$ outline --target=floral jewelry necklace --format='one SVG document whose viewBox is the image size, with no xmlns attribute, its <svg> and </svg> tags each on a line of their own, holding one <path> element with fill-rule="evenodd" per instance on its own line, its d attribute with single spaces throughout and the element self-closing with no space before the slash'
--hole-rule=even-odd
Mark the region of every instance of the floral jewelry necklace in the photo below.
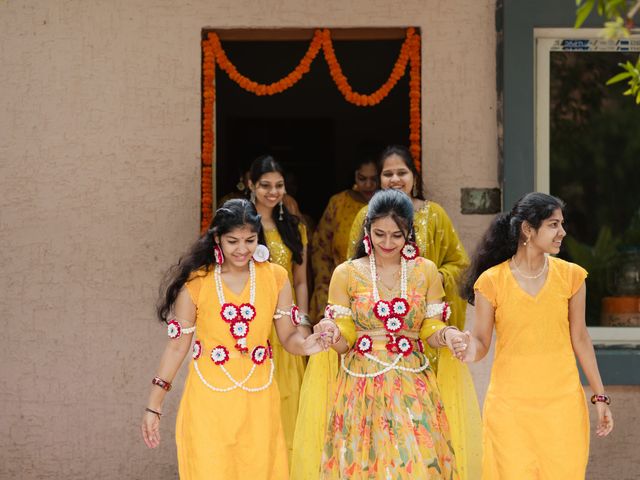
<svg viewBox="0 0 640 480">
<path fill-rule="evenodd" d="M 374 252 L 370 252 L 369 257 L 374 304 L 373 310 L 375 317 L 381 320 L 387 333 L 389 340 L 386 345 L 386 349 L 391 353 L 396 353 L 396 358 L 391 362 L 387 362 L 378 358 L 371 353 L 373 349 L 373 339 L 368 335 L 361 335 L 357 340 L 355 346 L 356 352 L 384 368 L 370 373 L 353 372 L 346 367 L 343 354 L 341 360 L 341 365 L 344 371 L 352 376 L 362 378 L 372 378 L 392 370 L 399 370 L 414 373 L 420 372 L 428 368 L 429 364 L 425 356 L 423 364 L 416 368 L 405 367 L 397 364 L 404 357 L 408 357 L 413 351 L 413 344 L 410 338 L 404 335 L 395 335 L 405 327 L 404 318 L 410 311 L 407 292 L 407 260 L 401 256 L 401 295 L 390 301 L 381 300 L 376 282 L 377 276 Z M 423 348 L 421 340 L 417 339 L 416 342 L 422 354 Z"/>
<path fill-rule="evenodd" d="M 400 296 L 390 301 L 381 300 L 377 285 L 377 270 L 373 251 L 369 256 L 370 269 L 374 303 L 373 313 L 382 323 L 390 339 L 387 345 L 387 350 L 397 354 L 399 345 L 397 344 L 395 334 L 405 327 L 404 318 L 408 313 L 410 308 L 407 298 L 407 260 L 402 256 L 400 260 L 401 266 L 400 285 L 401 289 Z"/>
<path fill-rule="evenodd" d="M 242 353 L 248 353 L 246 341 L 249 331 L 249 323 L 256 317 L 255 300 L 256 289 L 255 268 L 254 260 L 249 260 L 250 284 L 250 298 L 249 303 L 243 303 L 239 305 L 226 302 L 222 285 L 220 264 L 216 264 L 214 274 L 215 284 L 218 298 L 221 305 L 220 315 L 223 320 L 230 324 L 230 333 L 236 341 L 235 348 Z"/>
<path fill-rule="evenodd" d="M 232 383 L 230 387 L 222 388 L 216 387 L 208 383 L 200 371 L 198 364 L 195 360 L 199 359 L 202 353 L 202 345 L 198 339 L 194 344 L 193 348 L 194 368 L 202 382 L 210 389 L 217 392 L 228 392 L 239 388 L 248 392 L 258 392 L 266 389 L 271 385 L 274 373 L 274 366 L 271 347 L 268 341 L 266 346 L 260 345 L 254 347 L 251 353 L 252 368 L 244 379 L 238 382 L 223 365 L 230 359 L 230 353 L 224 345 L 218 345 L 212 349 L 210 356 L 215 365 L 219 366 L 227 377 Z M 256 290 L 255 262 L 251 259 L 249 263 L 250 279 L 250 302 L 238 305 L 226 302 L 222 285 L 220 264 L 216 264 L 214 271 L 214 279 L 219 302 L 221 306 L 220 315 L 223 320 L 230 324 L 229 331 L 236 341 L 235 348 L 242 354 L 246 354 L 249 350 L 246 342 L 249 331 L 249 324 L 256 316 L 255 300 Z M 270 359 L 271 367 L 268 381 L 260 387 L 246 387 L 245 385 L 252 376 L 257 366 L 263 364 L 268 357 Z"/>
</svg>

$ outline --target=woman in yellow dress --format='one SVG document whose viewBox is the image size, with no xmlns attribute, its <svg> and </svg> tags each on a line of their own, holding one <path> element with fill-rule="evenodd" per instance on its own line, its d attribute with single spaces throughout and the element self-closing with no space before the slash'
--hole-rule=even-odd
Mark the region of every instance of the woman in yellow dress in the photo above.
<svg viewBox="0 0 640 480">
<path fill-rule="evenodd" d="M 576 356 L 594 393 L 590 401 L 596 405 L 598 417 L 597 434 L 605 437 L 613 429 L 613 420 L 599 372 L 591 340 L 585 324 L 586 271 L 579 266 L 551 256 L 558 253 L 566 232 L 563 227 L 563 203 L 557 198 L 541 193 L 530 193 L 519 200 L 511 211 L 496 218 L 479 245 L 462 292 L 475 307 L 474 336 L 465 355 L 465 361 L 475 361 L 484 357 L 489 349 L 495 325 L 497 342 L 490 383 L 484 405 L 482 480 L 584 480 L 589 452 L 589 421 L 585 398 L 576 364 Z"/>
<path fill-rule="evenodd" d="M 458 354 L 464 351 L 468 338 L 454 326 L 445 326 L 441 319 L 448 309 L 443 301 L 444 292 L 435 264 L 417 255 L 411 239 L 413 212 L 411 199 L 402 192 L 387 190 L 373 195 L 365 222 L 364 237 L 353 259 L 338 266 L 331 280 L 329 298 L 333 320 L 321 320 L 315 331 L 332 333 L 333 348 L 342 355 L 335 396 L 327 426 L 320 475 L 320 479 L 434 479 L 449 480 L 458 479 L 455 456 L 451 445 L 446 411 L 443 407 L 434 376 L 424 351 L 424 343 L 434 348 L 448 346 Z"/>
<path fill-rule="evenodd" d="M 291 214 L 283 201 L 285 194 L 284 171 L 272 156 L 266 155 L 255 159 L 250 167 L 249 182 L 251 197 L 261 218 L 266 244 L 270 253 L 270 261 L 286 269 L 293 292 L 293 298 L 299 308 L 303 324 L 308 325 L 300 327 L 303 334 L 309 334 L 308 307 L 309 301 L 307 279 L 307 238 L 306 227 L 297 216 Z M 304 375 L 305 359 L 288 353 L 282 346 L 274 328 L 270 338 L 277 368 L 275 374 L 281 397 L 282 419 L 287 447 L 290 458 L 292 447 L 300 394 L 300 389 Z"/>
<path fill-rule="evenodd" d="M 438 269 L 445 291 L 445 299 L 451 310 L 451 316 L 447 323 L 464 331 L 466 303 L 459 295 L 459 280 L 470 261 L 450 219 L 443 208 L 435 202 L 423 200 L 421 180 L 408 149 L 401 146 L 390 146 L 383 152 L 379 164 L 381 189 L 398 189 L 412 197 L 415 213 L 415 239 L 420 255 L 432 261 Z M 449 421 L 452 441 L 461 480 L 478 480 L 481 466 L 481 417 L 475 388 L 467 366 L 456 360 L 447 349 L 428 351 Z M 350 252 L 354 251 L 357 238 L 361 237 L 363 221 L 367 210 L 366 206 L 357 216 L 352 226 Z"/>
<path fill-rule="evenodd" d="M 160 440 L 160 421 L 165 394 L 189 350 L 195 333 L 192 357 L 177 417 L 176 438 L 180 478 L 191 480 L 222 478 L 226 480 L 280 480 L 288 476 L 287 454 L 280 416 L 279 391 L 273 380 L 274 363 L 268 338 L 274 325 L 281 343 L 293 355 L 308 355 L 321 351 L 324 347 L 319 335 L 303 336 L 294 325 L 297 313 L 294 306 L 286 271 L 278 265 L 253 260 L 265 260 L 258 242 L 261 230 L 260 218 L 249 200 L 230 200 L 216 211 L 210 228 L 168 273 L 168 285 L 158 307 L 158 318 L 168 324 L 169 339 L 155 377 L 141 425 L 143 439 L 149 448 L 158 447 Z"/>
<path fill-rule="evenodd" d="M 354 183 L 353 188 L 337 193 L 331 197 L 318 224 L 312 240 L 312 262 L 314 274 L 314 289 L 312 297 L 310 310 L 312 319 L 317 322 L 322 318 L 327 301 L 329 283 L 334 269 L 347 258 L 351 227 L 354 219 L 358 213 L 368 202 L 376 191 L 378 184 L 378 177 L 375 159 L 366 157 L 356 165 Z"/>
<path fill-rule="evenodd" d="M 329 285 L 334 269 L 346 259 L 352 222 L 354 218 L 375 192 L 378 184 L 378 177 L 375 161 L 367 158 L 356 165 L 354 187 L 332 196 L 317 227 L 312 244 L 312 262 L 315 275 L 314 290 L 311 302 L 312 317 L 316 322 L 322 318 L 327 302 Z M 332 349 L 312 357 L 309 361 L 301 389 L 298 415 L 296 424 L 291 462 L 291 480 L 317 480 L 324 435 L 325 420 L 317 418 L 329 409 L 329 404 L 332 400 L 333 391 L 332 387 L 338 371 L 338 356 Z M 318 380 L 322 382 L 324 378 L 325 386 L 320 392 L 313 388 Z"/>
</svg>

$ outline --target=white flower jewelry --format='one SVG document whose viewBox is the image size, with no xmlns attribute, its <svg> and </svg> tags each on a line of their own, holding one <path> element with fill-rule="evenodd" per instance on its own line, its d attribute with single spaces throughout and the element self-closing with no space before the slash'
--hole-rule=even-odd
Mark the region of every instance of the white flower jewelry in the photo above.
<svg viewBox="0 0 640 480">
<path fill-rule="evenodd" d="M 223 345 L 219 345 L 213 349 L 212 348 L 211 355 L 211 359 L 215 364 L 220 366 L 225 364 L 229 359 L 229 352 Z"/>
<path fill-rule="evenodd" d="M 239 306 L 239 310 L 240 316 L 243 320 L 248 321 L 248 322 L 254 319 L 256 315 L 256 310 L 254 306 L 252 304 L 248 303 L 244 303 Z"/>
<path fill-rule="evenodd" d="M 355 347 L 355 349 L 359 354 L 364 355 L 372 350 L 373 342 L 371 338 L 367 335 L 363 335 L 358 338 Z"/>
<path fill-rule="evenodd" d="M 399 336 L 396 340 L 397 349 L 399 353 L 406 357 L 413 351 L 413 346 L 411 342 L 407 337 L 403 336 Z"/>
<path fill-rule="evenodd" d="M 293 325 L 297 327 L 302 323 L 302 315 L 298 307 L 293 303 L 289 311 L 282 310 L 277 307 L 273 316 L 274 320 L 278 320 L 284 316 L 289 316 Z"/>
<path fill-rule="evenodd" d="M 253 350 L 251 354 L 251 358 L 254 364 L 259 365 L 263 363 L 266 359 L 268 355 L 267 348 L 263 346 L 258 346 L 253 349 Z"/>
<path fill-rule="evenodd" d="M 221 315 L 222 319 L 226 322 L 231 323 L 237 320 L 240 314 L 239 310 L 237 306 L 231 303 L 224 303 L 221 308 Z"/>
<path fill-rule="evenodd" d="M 249 392 L 257 392 L 265 390 L 272 384 L 275 367 L 272 357 L 270 345 L 267 341 L 267 347 L 259 346 L 254 348 L 251 357 L 253 365 L 244 379 L 240 381 L 236 380 L 224 366 L 230 358 L 230 352 L 222 345 L 216 346 L 211 352 L 211 360 L 218 365 L 231 382 L 232 386 L 221 388 L 209 384 L 200 371 L 197 360 L 193 362 L 195 371 L 205 386 L 215 392 L 228 392 L 236 389 L 240 389 Z M 224 292 L 222 286 L 220 265 L 216 265 L 214 271 L 214 279 L 219 302 L 222 307 L 220 313 L 222 320 L 230 324 L 230 332 L 236 341 L 235 348 L 242 353 L 248 352 L 247 343 L 247 336 L 249 332 L 249 324 L 256 316 L 257 312 L 255 308 L 256 283 L 255 264 L 251 259 L 249 263 L 250 279 L 250 301 L 239 306 L 225 301 Z M 253 388 L 245 386 L 254 373 L 257 366 L 265 361 L 268 354 L 271 366 L 268 380 L 263 386 Z M 200 355 L 196 356 L 196 349 L 194 345 L 194 360 L 198 359 Z M 199 346 L 200 352 L 203 347 Z"/>
<path fill-rule="evenodd" d="M 262 244 L 258 244 L 253 254 L 253 259 L 257 262 L 262 263 L 270 259 L 270 253 L 269 248 Z"/>
<path fill-rule="evenodd" d="M 180 337 L 182 333 L 182 329 L 180 323 L 176 320 L 172 320 L 168 322 L 167 327 L 167 332 L 168 336 L 172 339 L 176 339 Z"/>
<path fill-rule="evenodd" d="M 410 312 L 410 306 L 407 299 L 407 261 L 402 255 L 401 259 L 401 280 L 400 284 L 401 294 L 399 298 L 395 298 L 390 302 L 381 300 L 377 286 L 377 274 L 374 254 L 372 252 L 369 256 L 374 305 L 373 311 L 375 316 L 382 322 L 387 332 L 389 340 L 386 345 L 386 349 L 391 353 L 395 353 L 396 357 L 391 363 L 383 361 L 372 354 L 373 344 L 371 337 L 364 335 L 360 336 L 356 342 L 355 347 L 356 352 L 373 362 L 384 367 L 380 370 L 369 373 L 362 373 L 354 372 L 345 366 L 345 355 L 341 355 L 341 367 L 349 375 L 360 378 L 372 378 L 392 370 L 399 370 L 414 373 L 420 372 L 429 367 L 428 359 L 423 355 L 423 362 L 419 367 L 413 368 L 405 367 L 398 364 L 401 359 L 408 356 L 414 351 L 412 342 L 405 336 L 401 335 L 396 338 L 395 334 L 404 328 L 404 317 Z M 420 346 L 420 341 L 417 339 L 419 352 L 424 348 Z"/>
<path fill-rule="evenodd" d="M 419 256 L 419 251 L 418 247 L 416 243 L 411 241 L 407 241 L 401 251 L 402 257 L 406 260 L 413 260 Z"/>
<path fill-rule="evenodd" d="M 404 326 L 404 320 L 400 317 L 395 316 L 391 316 L 384 320 L 384 326 L 387 331 L 391 333 L 396 333 L 401 330 Z"/>
<path fill-rule="evenodd" d="M 197 339 L 194 343 L 192 353 L 193 359 L 196 360 L 200 357 L 202 353 L 202 349 L 201 342 Z"/>
<path fill-rule="evenodd" d="M 353 313 L 350 308 L 335 304 L 330 304 L 325 307 L 324 313 L 324 317 L 333 320 L 339 317 L 354 317 Z"/>
<path fill-rule="evenodd" d="M 427 306 L 426 313 L 426 317 L 429 318 L 439 316 L 441 317 L 442 321 L 446 323 L 449 319 L 451 315 L 451 309 L 450 305 L 446 302 L 440 302 L 442 303 L 428 304 Z"/>
</svg>

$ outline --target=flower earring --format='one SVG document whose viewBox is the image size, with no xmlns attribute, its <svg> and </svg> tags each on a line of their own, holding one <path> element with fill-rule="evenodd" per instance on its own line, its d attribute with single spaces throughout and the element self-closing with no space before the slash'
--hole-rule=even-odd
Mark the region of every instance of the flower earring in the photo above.
<svg viewBox="0 0 640 480">
<path fill-rule="evenodd" d="M 224 263 L 224 257 L 223 252 L 219 245 L 215 245 L 214 248 L 214 256 L 216 264 L 221 265 Z"/>
<path fill-rule="evenodd" d="M 365 228 L 365 231 L 364 236 L 362 241 L 364 246 L 364 248 L 366 255 L 371 255 L 372 249 L 371 240 Z"/>
<path fill-rule="evenodd" d="M 254 261 L 261 263 L 262 263 L 268 260 L 270 256 L 270 254 L 269 250 L 266 246 L 262 244 L 258 244 L 254 252 L 252 257 Z"/>
<path fill-rule="evenodd" d="M 405 243 L 405 244 L 401 251 L 401 256 L 406 260 L 413 260 L 419 256 L 419 249 L 416 243 L 410 240 Z"/>
<path fill-rule="evenodd" d="M 283 221 L 284 209 L 283 205 L 283 201 L 281 201 L 279 205 L 279 218 L 278 216 L 279 221 Z"/>
</svg>

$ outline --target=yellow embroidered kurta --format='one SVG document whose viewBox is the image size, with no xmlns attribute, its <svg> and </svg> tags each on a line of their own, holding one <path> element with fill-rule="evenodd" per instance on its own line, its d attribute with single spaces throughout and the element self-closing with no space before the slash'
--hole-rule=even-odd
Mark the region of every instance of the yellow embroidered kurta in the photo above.
<svg viewBox="0 0 640 480">
<path fill-rule="evenodd" d="M 289 354 L 281 344 L 273 327 L 270 339 L 276 366 L 275 377 L 279 387 L 281 399 L 282 420 L 288 452 L 290 457 L 293 446 L 293 439 L 296 422 L 301 386 L 305 368 L 305 357 Z M 281 266 L 286 269 L 293 290 L 293 264 L 292 253 L 283 242 L 277 229 L 264 230 L 266 243 L 271 255 L 270 261 Z M 303 246 L 308 244 L 305 224 L 300 223 L 298 228 L 300 232 Z M 293 291 L 294 301 L 295 303 L 295 291 Z"/>
<path fill-rule="evenodd" d="M 589 420 L 584 391 L 581 385 L 571 340 L 568 307 L 570 298 L 577 292 L 584 282 L 587 272 L 577 265 L 549 256 L 549 268 L 546 281 L 536 296 L 531 296 L 519 286 L 506 261 L 484 272 L 473 287 L 492 304 L 495 310 L 496 347 L 490 382 L 484 405 L 484 412 L 482 480 L 489 480 L 584 480 L 589 450 Z"/>
<path fill-rule="evenodd" d="M 352 223 L 357 214 L 366 203 L 355 198 L 351 190 L 346 190 L 331 197 L 313 236 L 312 243 L 312 263 L 314 274 L 314 289 L 310 304 L 310 316 L 315 319 L 321 319 L 327 302 L 328 289 L 332 274 L 337 265 L 346 260 Z"/>
<path fill-rule="evenodd" d="M 351 347 L 358 336 L 369 335 L 373 338 L 371 356 L 383 363 L 378 363 L 351 348 L 343 357 L 344 368 L 339 370 L 336 385 L 336 394 L 326 428 L 320 479 L 356 479 L 383 480 L 425 479 L 458 480 L 454 456 L 450 441 L 447 417 L 441 402 L 434 374 L 428 366 L 428 360 L 421 351 L 419 338 L 425 339 L 438 329 L 445 327 L 438 319 L 426 318 L 426 303 L 440 302 L 444 293 L 435 265 L 424 257 L 408 263 L 406 299 L 410 307 L 399 335 L 407 335 L 414 350 L 406 356 L 389 352 L 386 347 L 387 339 L 383 336 L 379 341 L 373 332 L 385 331 L 383 324 L 373 313 L 375 301 L 368 261 L 348 261 L 337 267 L 332 278 L 329 293 L 329 304 L 348 307 L 354 315 L 335 318 L 342 334 Z M 400 296 L 400 284 L 390 290 L 378 281 L 379 299 L 390 301 Z M 385 365 L 398 365 L 399 368 L 385 368 Z M 372 375 L 362 379 L 357 375 Z"/>
<path fill-rule="evenodd" d="M 220 367 L 211 360 L 211 351 L 220 345 L 228 350 L 230 357 L 223 367 L 239 382 L 248 375 L 254 365 L 249 355 L 239 353 L 234 347 L 235 341 L 229 330 L 229 325 L 220 316 L 221 305 L 217 296 L 213 271 L 198 271 L 185 285 L 196 308 L 196 338 L 202 346 L 201 356 L 196 360 L 191 361 L 176 421 L 176 439 L 180 479 L 185 480 L 207 480 L 213 478 L 223 478 L 227 480 L 279 480 L 287 478 L 288 472 L 286 448 L 280 415 L 280 396 L 276 382 L 260 392 L 248 392 L 237 388 L 227 392 L 213 391 L 203 383 L 196 370 L 195 364 L 206 382 L 217 388 L 226 388 L 234 386 Z M 256 264 L 256 295 L 255 300 L 256 316 L 251 322 L 246 344 L 251 352 L 255 346 L 266 346 L 271 330 L 279 293 L 287 278 L 285 270 L 275 264 Z M 270 363 L 268 359 L 257 367 L 245 385 L 250 388 L 259 388 L 269 383 Z M 224 300 L 238 304 L 250 301 L 250 280 L 238 296 L 223 284 Z"/>
<path fill-rule="evenodd" d="M 462 480 L 475 480 L 479 478 L 481 465 L 481 425 L 480 412 L 474 385 L 467 366 L 455 359 L 447 349 L 440 349 L 438 358 L 430 348 L 430 362 L 439 367 L 437 378 L 442 400 L 449 418 L 452 440 L 457 460 L 458 471 Z M 314 472 L 318 471 L 320 458 L 315 449 L 322 448 L 322 432 L 325 427 L 326 417 L 315 412 L 319 410 L 326 411 L 326 404 L 331 405 L 338 366 L 338 356 L 332 351 L 312 356 L 310 360 L 302 387 L 299 418 L 292 460 L 292 480 L 312 480 Z M 462 271 L 468 266 L 469 260 L 450 220 L 443 208 L 435 202 L 426 202 L 422 208 L 415 212 L 414 225 L 416 240 L 422 256 L 434 262 L 444 279 L 445 299 L 451 305 L 452 313 L 449 323 L 464 329 L 466 303 L 459 297 L 456 283 Z M 355 218 L 351 230 L 348 256 L 352 256 L 355 251 L 355 245 L 361 235 L 367 207 L 363 207 Z"/>
</svg>

